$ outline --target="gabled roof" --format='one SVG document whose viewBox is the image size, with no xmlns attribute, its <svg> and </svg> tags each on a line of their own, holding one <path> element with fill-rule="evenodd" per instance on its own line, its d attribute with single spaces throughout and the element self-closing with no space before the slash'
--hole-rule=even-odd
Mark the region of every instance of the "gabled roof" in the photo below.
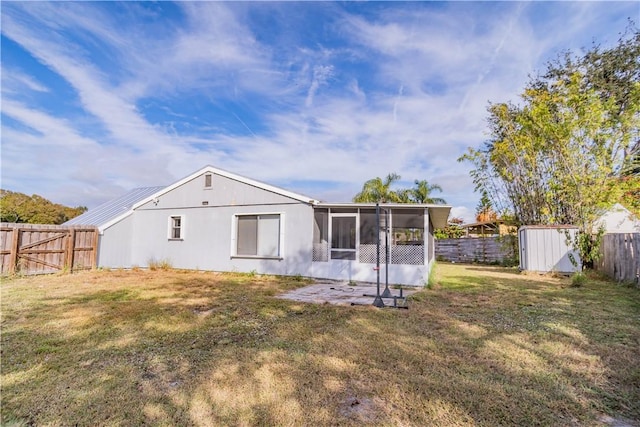
<svg viewBox="0 0 640 427">
<path fill-rule="evenodd" d="M 165 194 L 205 173 L 216 174 L 231 179 L 308 204 L 317 204 L 318 201 L 306 196 L 219 169 L 209 165 L 185 177 L 166 187 L 147 187 L 134 189 L 124 195 L 103 204 L 65 223 L 65 225 L 93 225 L 99 228 L 100 233 L 111 226 L 132 214 L 133 210 Z"/>
<path fill-rule="evenodd" d="M 599 217 L 594 223 L 594 232 L 597 232 L 598 228 L 603 227 L 607 233 L 611 232 L 626 233 L 634 233 L 640 231 L 640 219 L 635 216 L 629 209 L 619 203 L 616 203 Z"/>
<path fill-rule="evenodd" d="M 163 189 L 165 187 L 143 187 L 134 189 L 123 195 L 102 204 L 64 223 L 64 225 L 91 225 L 99 227 L 102 233 L 106 225 L 121 217 L 130 213 L 134 205 L 140 201 L 145 199 Z"/>
<path fill-rule="evenodd" d="M 255 187 L 291 198 L 307 204 L 315 204 L 319 202 L 312 198 L 277 187 L 220 169 L 209 165 L 197 171 L 164 188 L 144 199 L 139 201 L 131 207 L 134 209 L 156 198 L 161 196 L 186 183 L 205 173 L 210 173 L 215 174 L 247 184 Z"/>
</svg>

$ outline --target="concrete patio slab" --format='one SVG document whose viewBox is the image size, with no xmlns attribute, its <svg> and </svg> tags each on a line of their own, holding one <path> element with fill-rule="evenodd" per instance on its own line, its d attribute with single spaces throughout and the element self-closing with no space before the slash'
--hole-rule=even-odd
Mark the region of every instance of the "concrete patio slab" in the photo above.
<svg viewBox="0 0 640 427">
<path fill-rule="evenodd" d="M 276 297 L 290 300 L 311 303 L 322 304 L 326 303 L 338 305 L 373 305 L 374 297 L 363 295 L 376 295 L 376 284 L 368 283 L 362 283 L 352 284 L 345 282 L 318 282 L 308 286 L 290 291 Z M 403 285 L 402 290 L 403 296 L 408 296 L 419 291 L 422 288 L 416 287 L 404 287 Z M 390 287 L 391 295 L 400 296 L 400 290 L 394 287 Z M 393 299 L 384 298 L 383 300 L 386 306 L 393 306 Z M 381 284 L 381 294 L 384 290 L 384 284 Z M 399 299 L 398 304 L 402 303 Z"/>
</svg>

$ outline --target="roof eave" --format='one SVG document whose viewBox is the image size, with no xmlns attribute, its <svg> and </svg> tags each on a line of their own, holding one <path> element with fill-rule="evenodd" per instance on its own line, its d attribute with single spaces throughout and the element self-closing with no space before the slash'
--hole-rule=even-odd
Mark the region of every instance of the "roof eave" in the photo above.
<svg viewBox="0 0 640 427">
<path fill-rule="evenodd" d="M 375 208 L 377 204 L 375 203 L 366 203 L 344 202 L 340 203 L 322 202 L 318 202 L 314 205 L 318 207 L 329 208 L 333 207 L 340 208 Z M 401 203 L 380 203 L 379 206 L 383 208 L 446 208 L 451 209 L 451 206 L 447 205 L 435 204 L 402 203 Z"/>
<path fill-rule="evenodd" d="M 431 222 L 435 228 L 440 229 L 447 226 L 447 221 L 451 208 L 449 205 L 430 204 L 393 203 L 384 203 L 378 205 L 383 208 L 408 209 L 428 209 Z M 334 203 L 320 202 L 314 205 L 320 208 L 350 208 L 354 209 L 361 208 L 375 208 L 377 203 Z"/>
</svg>

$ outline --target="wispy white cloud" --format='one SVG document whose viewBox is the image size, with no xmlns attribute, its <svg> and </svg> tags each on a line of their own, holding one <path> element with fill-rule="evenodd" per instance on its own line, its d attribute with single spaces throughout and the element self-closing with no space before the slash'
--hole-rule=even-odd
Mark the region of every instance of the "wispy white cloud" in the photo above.
<svg viewBox="0 0 640 427">
<path fill-rule="evenodd" d="M 29 75 L 16 70 L 12 70 L 8 69 L 3 66 L 1 71 L 2 83 L 2 91 L 8 95 L 21 93 L 26 89 L 37 92 L 49 92 L 48 88 Z"/>
<path fill-rule="evenodd" d="M 306 106 L 309 107 L 313 105 L 313 100 L 317 91 L 322 85 L 327 84 L 328 80 L 332 77 L 333 67 L 329 65 L 327 66 L 323 66 L 315 66 L 313 70 L 313 77 L 307 95 L 305 103 Z"/>
<path fill-rule="evenodd" d="M 3 33 L 22 46 L 41 62 L 62 77 L 74 88 L 85 111 L 96 117 L 108 132 L 101 143 L 116 145 L 126 152 L 134 153 L 143 151 L 150 155 L 148 162 L 155 163 L 153 176 L 161 180 L 168 172 L 167 163 L 178 151 L 169 137 L 141 117 L 134 103 L 119 95 L 117 90 L 109 84 L 108 76 L 81 56 L 76 56 L 67 44 L 55 43 L 47 37 L 43 27 L 37 27 L 22 25 L 12 16 L 6 15 L 3 20 Z M 57 20 L 53 26 L 60 26 L 65 23 Z M 50 20 L 41 20 L 44 24 Z"/>
<path fill-rule="evenodd" d="M 79 135 L 68 120 L 54 118 L 40 111 L 32 109 L 15 101 L 3 99 L 2 109 L 2 113 L 7 116 L 19 121 L 38 134 L 48 136 L 61 143 L 58 147 L 62 149 L 80 149 L 84 148 L 93 149 L 99 149 L 101 145 L 90 139 Z"/>
<path fill-rule="evenodd" d="M 427 179 L 444 187 L 443 197 L 463 212 L 471 211 L 477 200 L 466 166 L 455 161 L 468 146 L 478 146 L 485 138 L 486 102 L 514 99 L 529 74 L 564 47 L 576 49 L 612 31 L 600 22 L 614 22 L 624 29 L 624 13 L 632 9 L 627 4 L 547 3 L 428 3 L 366 4 L 345 8 L 335 3 L 255 4 L 212 2 L 95 4 L 94 3 L 11 3 L 2 7 L 2 34 L 67 83 L 76 99 L 60 99 L 60 104 L 72 104 L 76 110 L 52 109 L 21 96 L 21 89 L 54 97 L 55 89 L 20 64 L 3 60 L 2 114 L 19 125 L 2 124 L 2 182 L 28 192 L 40 192 L 63 203 L 91 205 L 134 186 L 165 184 L 209 163 L 246 175 L 325 199 L 349 200 L 366 179 L 398 171 L 406 180 Z M 307 181 L 337 183 L 324 189 Z M 27 157 L 27 151 L 44 153 Z"/>
</svg>

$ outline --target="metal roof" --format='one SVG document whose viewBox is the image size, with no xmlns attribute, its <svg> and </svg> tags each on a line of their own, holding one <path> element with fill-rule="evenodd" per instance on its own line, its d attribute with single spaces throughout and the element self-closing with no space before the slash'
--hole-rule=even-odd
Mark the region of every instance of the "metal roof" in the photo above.
<svg viewBox="0 0 640 427">
<path fill-rule="evenodd" d="M 166 187 L 144 187 L 134 189 L 123 195 L 102 204 L 64 223 L 64 225 L 89 225 L 101 227 L 114 219 L 127 213 L 137 203 L 165 188 Z"/>
</svg>

